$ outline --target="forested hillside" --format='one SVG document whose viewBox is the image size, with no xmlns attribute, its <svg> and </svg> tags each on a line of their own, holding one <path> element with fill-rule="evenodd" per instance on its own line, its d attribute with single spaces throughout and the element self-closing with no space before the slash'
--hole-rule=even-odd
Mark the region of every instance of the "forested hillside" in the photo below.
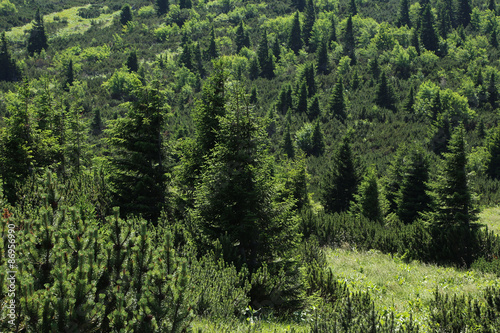
<svg viewBox="0 0 500 333">
<path fill-rule="evenodd" d="M 500 325 L 500 237 L 483 223 L 500 201 L 500 84 L 499 13 L 495 0 L 283 0 L 279 1 L 205 0 L 108 1 L 0 0 L 0 202 L 3 240 L 0 276 L 1 332 L 273 332 L 497 332 Z M 360 274 L 379 265 L 399 267 L 396 283 L 352 281 L 341 259 L 332 259 L 332 254 L 356 263 Z M 449 281 L 435 278 L 424 287 L 412 283 L 411 269 L 434 276 L 447 272 Z M 357 253 L 377 254 L 369 264 Z M 400 298 L 387 305 L 388 294 Z"/>
</svg>

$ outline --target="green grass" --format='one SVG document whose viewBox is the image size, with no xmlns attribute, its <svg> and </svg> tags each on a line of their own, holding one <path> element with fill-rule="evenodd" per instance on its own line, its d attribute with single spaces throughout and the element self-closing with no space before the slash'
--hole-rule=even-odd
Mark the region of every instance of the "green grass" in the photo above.
<svg viewBox="0 0 500 333">
<path fill-rule="evenodd" d="M 480 222 L 485 224 L 487 225 L 489 230 L 495 232 L 496 234 L 500 234 L 500 207 L 496 207 L 492 208 L 487 208 L 482 211 L 479 215 Z"/>
<path fill-rule="evenodd" d="M 88 8 L 90 5 L 85 6 L 77 7 L 73 7 L 59 12 L 55 12 L 44 16 L 44 20 L 45 24 L 53 22 L 55 17 L 58 17 L 60 21 L 67 20 L 67 25 L 57 31 L 55 35 L 48 36 L 48 38 L 61 37 L 77 33 L 82 34 L 86 32 L 91 26 L 91 20 L 102 23 L 102 28 L 111 25 L 115 16 L 119 14 L 119 11 L 108 13 L 102 13 L 98 18 L 90 19 L 81 18 L 77 13 L 80 8 Z M 13 27 L 10 31 L 6 32 L 6 35 L 10 41 L 17 42 L 26 39 L 26 33 L 32 28 L 32 24 L 29 23 L 23 26 Z"/>
<path fill-rule="evenodd" d="M 250 332 L 275 333 L 305 333 L 311 331 L 307 325 L 300 325 L 295 323 L 291 324 L 286 324 L 268 321 L 260 320 L 257 318 L 253 320 L 248 319 L 247 321 L 222 321 L 214 322 L 206 319 L 196 318 L 192 324 L 192 328 L 193 332 L 214 333 L 245 333 Z"/>
<path fill-rule="evenodd" d="M 422 325 L 429 314 L 429 304 L 436 289 L 449 294 L 479 294 L 486 286 L 499 285 L 500 280 L 496 276 L 473 271 L 460 270 L 455 268 L 424 264 L 417 262 L 406 263 L 400 258 L 386 255 L 376 251 L 360 252 L 337 249 L 336 250 L 326 249 L 328 263 L 339 280 L 346 281 L 352 290 L 368 290 L 375 302 L 376 307 L 383 312 L 385 310 L 394 310 L 396 315 L 407 316 L 411 313 L 414 319 Z"/>
</svg>

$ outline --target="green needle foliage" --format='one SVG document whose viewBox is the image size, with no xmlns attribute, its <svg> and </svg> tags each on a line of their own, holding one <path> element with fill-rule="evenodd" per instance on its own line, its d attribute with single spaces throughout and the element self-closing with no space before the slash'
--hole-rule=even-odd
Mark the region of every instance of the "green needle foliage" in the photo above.
<svg viewBox="0 0 500 333">
<path fill-rule="evenodd" d="M 32 29 L 31 29 L 27 44 L 28 46 L 28 52 L 32 57 L 36 53 L 40 53 L 44 49 L 48 49 L 47 38 L 43 20 L 43 16 L 41 16 L 39 8 L 37 10 Z"/>
<path fill-rule="evenodd" d="M 3 31 L 1 38 L 0 53 L 0 81 L 17 81 L 20 76 L 19 70 L 9 50 L 5 34 Z"/>
</svg>

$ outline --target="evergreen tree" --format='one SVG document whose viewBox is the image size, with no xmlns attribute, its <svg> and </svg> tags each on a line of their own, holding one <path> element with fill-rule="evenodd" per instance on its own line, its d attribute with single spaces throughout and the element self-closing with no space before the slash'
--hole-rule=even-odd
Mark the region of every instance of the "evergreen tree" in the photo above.
<svg viewBox="0 0 500 333">
<path fill-rule="evenodd" d="M 258 78 L 260 71 L 258 59 L 256 57 L 252 57 L 252 59 L 250 59 L 249 69 L 248 72 L 249 78 L 250 80 L 254 80 Z"/>
<path fill-rule="evenodd" d="M 383 72 L 381 76 L 379 85 L 377 90 L 375 99 L 375 103 L 380 106 L 391 110 L 394 110 L 394 105 L 395 101 L 394 99 L 394 95 L 392 91 L 392 87 L 388 84 L 386 76 L 384 72 Z"/>
<path fill-rule="evenodd" d="M 43 16 L 40 15 L 40 11 L 38 8 L 37 10 L 34 22 L 32 24 L 32 28 L 28 40 L 28 52 L 32 57 L 34 53 L 39 53 L 43 49 L 48 49 L 47 38 L 45 32 L 44 24 L 43 20 Z"/>
<path fill-rule="evenodd" d="M 409 5 L 408 0 L 401 0 L 400 5 L 399 15 L 397 23 L 399 27 L 405 26 L 405 25 L 409 28 L 411 28 L 411 23 L 409 15 Z"/>
<path fill-rule="evenodd" d="M 275 57 L 277 62 L 281 59 L 281 49 L 280 44 L 278 39 L 276 38 L 274 43 L 273 45 L 272 52 L 274 56 Z"/>
<path fill-rule="evenodd" d="M 0 51 L 0 81 L 14 81 L 18 80 L 19 76 L 19 72 L 15 62 L 10 53 L 7 45 L 7 41 L 5 36 L 5 32 L 2 32 L 1 39 L 0 44 L 1 42 Z"/>
<path fill-rule="evenodd" d="M 439 7 L 438 16 L 438 29 L 440 36 L 444 39 L 446 39 L 449 32 L 450 32 L 452 23 L 449 19 L 449 14 L 443 4 Z"/>
<path fill-rule="evenodd" d="M 162 136 L 165 113 L 161 93 L 157 87 L 146 87 L 137 92 L 138 99 L 134 103 L 127 117 L 116 120 L 112 126 L 107 130 L 109 138 L 108 142 L 113 149 L 111 159 L 111 163 L 113 170 L 110 177 L 115 204 L 121 207 L 125 214 L 138 214 L 155 224 L 165 203 L 166 169 L 165 156 Z"/>
<path fill-rule="evenodd" d="M 66 71 L 66 78 L 64 86 L 65 91 L 69 91 L 69 86 L 71 86 L 73 85 L 74 77 L 73 65 L 73 61 L 71 58 Z"/>
<path fill-rule="evenodd" d="M 355 0 L 350 0 L 349 11 L 350 16 L 354 16 L 358 14 L 357 6 Z"/>
<path fill-rule="evenodd" d="M 138 70 L 138 64 L 137 55 L 135 50 L 132 50 L 129 54 L 127 58 L 126 65 L 129 70 L 129 72 L 137 72 Z"/>
<path fill-rule="evenodd" d="M 312 62 L 311 62 L 306 65 L 302 74 L 302 79 L 305 80 L 307 87 L 307 97 L 309 98 L 315 95 L 317 91 L 315 76 L 316 71 Z"/>
<path fill-rule="evenodd" d="M 249 101 L 251 104 L 256 104 L 258 101 L 257 94 L 257 90 L 256 86 L 253 86 L 251 92 L 250 96 Z"/>
<path fill-rule="evenodd" d="M 236 53 L 239 53 L 242 48 L 245 47 L 249 48 L 250 46 L 250 39 L 248 34 L 245 30 L 243 23 L 241 20 L 236 31 L 235 41 L 236 49 Z"/>
<path fill-rule="evenodd" d="M 302 47 L 302 38 L 301 27 L 299 18 L 299 14 L 300 13 L 296 12 L 293 20 L 288 41 L 288 46 L 296 55 Z"/>
<path fill-rule="evenodd" d="M 458 5 L 456 18 L 458 24 L 463 26 L 464 28 L 468 26 L 471 20 L 471 16 L 472 10 L 469 0 L 458 0 Z"/>
<path fill-rule="evenodd" d="M 335 17 L 333 14 L 331 17 L 331 22 L 329 38 L 329 44 L 332 42 L 336 42 L 337 40 L 336 26 Z"/>
<path fill-rule="evenodd" d="M 411 38 L 411 42 L 410 40 L 411 46 L 415 47 L 416 50 L 418 55 L 420 55 L 421 51 L 420 50 L 420 45 L 419 36 L 417 30 L 418 29 L 412 29 Z"/>
<path fill-rule="evenodd" d="M 98 108 L 97 107 L 94 111 L 94 115 L 90 126 L 91 130 L 91 133 L 95 136 L 101 135 L 103 126 L 100 109 Z"/>
<path fill-rule="evenodd" d="M 344 55 L 349 56 L 351 59 L 351 65 L 354 65 L 356 63 L 355 54 L 355 40 L 354 36 L 352 20 L 352 16 L 349 16 L 347 22 L 343 40 L 344 44 L 343 43 L 344 51 Z"/>
<path fill-rule="evenodd" d="M 179 0 L 179 5 L 180 9 L 191 9 L 192 7 L 192 1 L 190 0 Z"/>
<path fill-rule="evenodd" d="M 374 59 L 369 61 L 369 65 L 371 74 L 372 74 L 374 79 L 377 80 L 379 79 L 381 71 L 380 72 L 380 67 L 378 62 L 378 58 L 374 58 Z"/>
<path fill-rule="evenodd" d="M 335 117 L 342 121 L 343 121 L 347 118 L 346 110 L 346 103 L 343 90 L 344 90 L 343 81 L 340 75 L 336 84 L 333 90 L 330 101 L 329 108 L 330 115 Z"/>
<path fill-rule="evenodd" d="M 218 57 L 218 53 L 216 45 L 214 28 L 212 25 L 210 33 L 210 42 L 207 51 L 208 59 L 214 59 Z"/>
<path fill-rule="evenodd" d="M 387 205 L 386 209 L 388 214 L 397 213 L 398 205 L 398 201 L 405 171 L 405 161 L 410 149 L 404 144 L 399 147 L 394 155 L 392 160 L 387 170 L 387 174 L 386 179 L 384 183 L 384 194 Z"/>
<path fill-rule="evenodd" d="M 324 42 L 321 42 L 320 46 L 317 51 L 317 73 L 320 74 L 328 74 L 328 58 L 327 43 L 323 41 Z"/>
<path fill-rule="evenodd" d="M 498 43 L 497 28 L 495 25 L 492 29 L 490 37 L 490 44 L 493 48 L 497 49 L 498 47 Z"/>
<path fill-rule="evenodd" d="M 355 197 L 355 202 L 353 206 L 354 211 L 360 215 L 372 221 L 380 222 L 382 220 L 382 216 L 379 198 L 379 194 L 377 178 L 374 168 L 370 168 L 364 178 L 361 182 L 359 186 L 359 193 Z"/>
<path fill-rule="evenodd" d="M 424 151 L 420 149 L 413 149 L 410 155 L 408 164 L 405 167 L 405 171 L 402 178 L 400 193 L 399 191 L 397 214 L 400 220 L 407 224 L 413 222 L 419 217 L 421 213 L 428 211 L 431 206 L 432 200 L 428 193 L 429 193 L 429 188 L 427 184 L 429 177 L 429 162 L 425 155 Z"/>
<path fill-rule="evenodd" d="M 434 130 L 435 131 L 430 143 L 431 150 L 436 154 L 441 155 L 447 151 L 448 142 L 451 137 L 451 128 L 450 122 L 448 117 L 444 117 L 438 120 Z"/>
<path fill-rule="evenodd" d="M 295 155 L 295 151 L 292 139 L 291 140 L 290 127 L 288 124 L 285 134 L 284 132 L 283 144 L 283 148 L 284 152 L 290 159 L 294 159 Z"/>
<path fill-rule="evenodd" d="M 495 75 L 492 71 L 489 82 L 488 89 L 488 101 L 494 109 L 497 107 L 497 102 L 499 97 L 498 90 L 496 86 L 496 80 Z"/>
<path fill-rule="evenodd" d="M 192 42 L 190 38 L 186 33 L 183 37 L 181 44 L 182 50 L 182 52 L 179 57 L 179 64 L 182 65 L 191 70 L 193 69 L 193 61 L 192 46 Z"/>
<path fill-rule="evenodd" d="M 436 52 L 439 48 L 439 41 L 434 25 L 434 17 L 430 5 L 426 5 L 426 6 L 423 10 L 422 15 L 420 19 L 421 22 L 420 39 L 425 48 L 428 50 Z"/>
<path fill-rule="evenodd" d="M 287 113 L 288 109 L 293 108 L 292 90 L 291 86 L 288 84 L 282 86 L 282 88 L 279 95 L 278 101 L 276 105 L 278 111 L 283 115 Z"/>
<path fill-rule="evenodd" d="M 312 0 L 306 0 L 305 16 L 303 28 L 302 33 L 303 31 L 303 39 L 306 46 L 310 46 L 310 40 L 312 29 L 316 20 L 316 17 L 314 5 Z"/>
<path fill-rule="evenodd" d="M 156 0 L 157 10 L 158 15 L 160 15 L 160 16 L 167 13 L 169 10 L 169 0 Z"/>
<path fill-rule="evenodd" d="M 325 152 L 325 147 L 324 136 L 321 130 L 320 123 L 319 121 L 316 121 L 313 132 L 312 137 L 312 145 L 311 154 L 316 157 L 321 155 Z"/>
<path fill-rule="evenodd" d="M 437 121 L 439 115 L 441 114 L 442 110 L 442 106 L 440 94 L 440 91 L 438 90 L 435 95 L 432 99 L 431 101 L 430 112 L 431 119 L 433 122 Z"/>
<path fill-rule="evenodd" d="M 302 12 L 306 6 L 306 0 L 294 0 L 292 1 L 293 5 L 297 10 Z"/>
<path fill-rule="evenodd" d="M 268 44 L 267 33 L 265 29 L 262 34 L 261 40 L 257 54 L 258 55 L 260 70 L 261 68 L 261 76 L 270 79 L 274 77 L 274 68 L 273 59 L 269 51 Z"/>
<path fill-rule="evenodd" d="M 120 14 L 120 24 L 123 26 L 127 25 L 128 21 L 132 21 L 132 15 L 131 8 L 129 4 L 126 4 L 122 6 Z"/>
<path fill-rule="evenodd" d="M 495 0 L 489 0 L 488 3 L 488 9 L 490 10 L 496 15 L 497 11 L 496 13 L 496 5 Z"/>
<path fill-rule="evenodd" d="M 415 104 L 414 96 L 414 92 L 413 85 L 410 89 L 409 95 L 408 96 L 404 104 L 404 108 L 408 113 L 413 114 L 414 112 L 414 102 Z"/>
<path fill-rule="evenodd" d="M 310 121 L 312 121 L 318 118 L 321 114 L 321 112 L 319 104 L 319 99 L 317 95 L 315 95 L 308 109 L 308 116 Z"/>
<path fill-rule="evenodd" d="M 346 135 L 342 140 L 342 142 L 335 154 L 332 163 L 332 168 L 322 187 L 323 188 L 322 201 L 326 211 L 331 213 L 347 211 L 348 210 L 356 192 L 358 184 L 358 177 L 355 170 L 354 161 L 351 150 L 349 139 Z"/>
<path fill-rule="evenodd" d="M 500 127 L 496 127 L 496 128 L 492 130 L 487 142 L 487 146 L 490 158 L 487 164 L 487 169 L 486 171 L 488 176 L 493 179 L 500 179 Z"/>
<path fill-rule="evenodd" d="M 307 88 L 306 81 L 304 80 L 303 79 L 300 85 L 300 89 L 298 95 L 297 105 L 296 108 L 297 112 L 303 114 L 307 114 L 307 106 L 308 108 L 307 99 Z"/>
</svg>

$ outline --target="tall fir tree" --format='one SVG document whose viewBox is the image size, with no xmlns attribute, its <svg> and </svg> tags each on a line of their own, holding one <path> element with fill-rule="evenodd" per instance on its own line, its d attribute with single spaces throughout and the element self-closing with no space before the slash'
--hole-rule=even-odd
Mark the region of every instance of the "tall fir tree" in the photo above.
<svg viewBox="0 0 500 333">
<path fill-rule="evenodd" d="M 235 42 L 236 49 L 236 53 L 239 53 L 242 48 L 245 47 L 249 48 L 250 46 L 250 39 L 248 34 L 244 27 L 243 22 L 241 20 L 236 31 Z"/>
<path fill-rule="evenodd" d="M 495 15 L 497 14 L 497 10 L 495 0 L 489 0 L 488 3 L 488 9 L 492 11 Z"/>
<path fill-rule="evenodd" d="M 159 16 L 166 14 L 169 10 L 169 0 L 156 0 L 157 12 Z"/>
<path fill-rule="evenodd" d="M 324 75 L 328 74 L 328 52 L 327 43 L 324 41 L 322 41 L 317 51 L 317 66 L 316 64 L 318 74 L 324 74 Z"/>
<path fill-rule="evenodd" d="M 471 18 L 472 9 L 469 0 L 458 0 L 458 5 L 456 19 L 457 19 L 457 23 L 465 28 L 466 27 L 470 24 Z"/>
<path fill-rule="evenodd" d="M 307 97 L 310 98 L 316 94 L 317 90 L 315 75 L 316 70 L 315 69 L 314 64 L 311 62 L 306 65 L 302 74 L 302 78 L 305 80 L 307 87 L 307 93 L 308 91 Z"/>
<path fill-rule="evenodd" d="M 310 121 L 312 121 L 316 119 L 321 115 L 321 111 L 319 103 L 319 99 L 317 95 L 315 95 L 311 103 L 308 108 L 308 116 Z"/>
<path fill-rule="evenodd" d="M 325 145 L 323 131 L 322 133 L 320 122 L 316 120 L 312 136 L 312 140 L 311 155 L 318 157 L 319 156 L 323 154 L 325 150 Z"/>
<path fill-rule="evenodd" d="M 179 0 L 179 5 L 180 9 L 191 9 L 192 7 L 192 1 L 190 0 Z"/>
<path fill-rule="evenodd" d="M 413 28 L 412 31 L 410 39 L 410 43 L 415 49 L 417 53 L 417 55 L 420 55 L 421 51 L 420 50 L 420 44 L 419 35 L 417 29 Z"/>
<path fill-rule="evenodd" d="M 487 143 L 487 147 L 489 154 L 489 160 L 488 160 L 486 172 L 489 177 L 493 179 L 500 179 L 500 126 L 495 127 L 497 128 L 492 129 L 491 133 L 488 138 Z"/>
<path fill-rule="evenodd" d="M 276 59 L 277 62 L 280 61 L 281 57 L 281 48 L 280 43 L 278 39 L 279 38 L 276 38 L 273 44 L 272 51 L 272 53 Z"/>
<path fill-rule="evenodd" d="M 289 83 L 285 85 L 283 85 L 279 95 L 277 104 L 276 105 L 278 111 L 284 116 L 287 112 L 289 108 L 290 110 L 293 106 L 292 89 Z"/>
<path fill-rule="evenodd" d="M 352 201 L 357 190 L 358 184 L 358 176 L 355 169 L 354 159 L 352 154 L 349 137 L 344 135 L 340 146 L 336 152 L 333 159 L 331 168 L 328 176 L 324 177 L 325 181 L 322 186 L 322 202 L 327 212 L 333 213 L 347 211 L 350 207 Z"/>
<path fill-rule="evenodd" d="M 137 93 L 138 99 L 133 104 L 127 117 L 115 120 L 114 124 L 107 130 L 109 144 L 112 148 L 111 160 L 112 172 L 110 178 L 114 200 L 114 204 L 120 207 L 125 215 L 130 214 L 142 215 L 146 219 L 156 224 L 165 203 L 166 175 L 165 149 L 163 137 L 165 117 L 164 101 L 158 86 L 141 88 Z"/>
<path fill-rule="evenodd" d="M 120 14 L 120 24 L 123 26 L 127 25 L 128 22 L 132 21 L 132 12 L 131 8 L 129 4 L 126 4 L 122 6 Z"/>
<path fill-rule="evenodd" d="M 10 53 L 5 35 L 5 32 L 2 32 L 1 40 L 0 53 L 0 81 L 17 81 L 19 78 L 19 71 L 15 62 Z"/>
<path fill-rule="evenodd" d="M 306 0 L 293 0 L 292 3 L 293 5 L 297 10 L 302 12 L 305 9 L 306 5 Z"/>
<path fill-rule="evenodd" d="M 337 40 L 336 23 L 335 19 L 335 15 L 332 14 L 331 17 L 330 24 L 330 32 L 328 41 L 330 46 L 331 42 L 336 42 Z"/>
<path fill-rule="evenodd" d="M 380 106 L 392 110 L 396 109 L 394 104 L 395 102 L 394 94 L 391 87 L 387 81 L 387 78 L 385 72 L 383 72 L 380 78 L 380 82 L 376 94 L 375 99 L 375 103 Z"/>
<path fill-rule="evenodd" d="M 494 48 L 497 49 L 499 45 L 498 42 L 498 35 L 497 31 L 498 29 L 495 25 L 492 29 L 489 40 L 490 41 L 490 45 Z"/>
<path fill-rule="evenodd" d="M 358 10 L 357 8 L 356 1 L 354 0 L 350 0 L 349 8 L 349 12 L 350 16 L 354 16 L 358 14 Z"/>
<path fill-rule="evenodd" d="M 214 59 L 218 57 L 218 52 L 216 44 L 215 37 L 214 26 L 212 25 L 210 33 L 210 40 L 208 48 L 206 53 L 209 60 Z"/>
<path fill-rule="evenodd" d="M 287 157 L 291 159 L 294 159 L 295 155 L 295 150 L 291 136 L 290 130 L 290 126 L 288 124 L 283 138 L 283 150 Z"/>
<path fill-rule="evenodd" d="M 383 190 L 386 203 L 386 208 L 387 214 L 396 214 L 398 207 L 398 200 L 403 179 L 405 172 L 405 161 L 409 151 L 408 147 L 404 144 L 403 144 L 398 147 L 387 169 L 385 180 L 383 184 Z"/>
<path fill-rule="evenodd" d="M 310 41 L 312 29 L 316 20 L 316 15 L 313 0 L 306 0 L 306 4 L 305 13 L 304 23 L 302 31 L 303 35 L 303 39 L 306 46 L 310 46 Z"/>
<path fill-rule="evenodd" d="M 439 48 L 439 40 L 434 24 L 434 17 L 430 5 L 426 5 L 426 6 L 423 10 L 422 15 L 420 19 L 421 25 L 420 35 L 420 39 L 425 48 L 428 50 L 436 52 Z"/>
<path fill-rule="evenodd" d="M 356 63 L 355 52 L 355 39 L 353 29 L 352 16 L 349 16 L 348 20 L 347 20 L 345 32 L 343 38 L 344 55 L 349 56 L 351 59 L 351 65 L 354 65 Z"/>
<path fill-rule="evenodd" d="M 399 27 L 406 26 L 411 29 L 411 22 L 409 14 L 409 5 L 408 0 L 401 0 L 400 3 L 400 8 L 397 23 Z"/>
<path fill-rule="evenodd" d="M 304 78 L 301 82 L 297 98 L 297 104 L 296 109 L 298 113 L 303 114 L 307 114 L 307 106 L 308 108 L 307 99 L 308 95 L 307 90 L 307 85 L 305 80 Z"/>
<path fill-rule="evenodd" d="M 488 101 L 494 109 L 497 107 L 498 100 L 499 96 L 498 90 L 496 86 L 496 80 L 495 75 L 492 71 L 490 78 L 488 88 Z"/>
<path fill-rule="evenodd" d="M 131 50 L 129 54 L 126 61 L 126 65 L 130 72 L 137 72 L 138 70 L 138 63 L 137 54 L 135 50 Z"/>
<path fill-rule="evenodd" d="M 259 65 L 261 70 L 260 75 L 263 77 L 270 79 L 274 77 L 274 67 L 272 55 L 270 53 L 268 45 L 267 32 L 264 28 L 262 34 L 261 39 L 257 53 L 259 61 Z"/>
<path fill-rule="evenodd" d="M 302 37 L 301 28 L 299 17 L 299 12 L 297 11 L 292 22 L 292 25 L 288 41 L 288 47 L 296 54 L 298 54 L 299 50 L 303 47 L 302 41 Z"/>
<path fill-rule="evenodd" d="M 410 114 L 414 114 L 414 102 L 415 104 L 414 91 L 413 86 L 412 86 L 404 104 L 404 109 Z"/>
<path fill-rule="evenodd" d="M 344 88 L 343 81 L 341 76 L 339 76 L 336 84 L 334 88 L 330 99 L 329 110 L 330 115 L 343 121 L 347 118 L 347 112 L 346 103 L 344 95 Z"/>
<path fill-rule="evenodd" d="M 48 49 L 47 38 L 44 25 L 43 17 L 40 13 L 40 9 L 37 9 L 34 22 L 32 24 L 32 28 L 28 40 L 28 52 L 32 57 L 36 53 L 40 53 L 42 49 Z"/>
<path fill-rule="evenodd" d="M 362 181 L 360 182 L 358 192 L 355 196 L 355 200 L 353 204 L 352 208 L 354 212 L 370 220 L 370 221 L 379 222 L 382 220 L 382 215 L 379 196 L 378 182 L 376 174 L 373 167 L 368 170 L 368 171 Z"/>
<path fill-rule="evenodd" d="M 66 76 L 64 84 L 64 89 L 67 91 L 69 91 L 69 87 L 73 85 L 74 80 L 74 76 L 73 61 L 74 60 L 70 59 L 66 71 Z"/>
</svg>

